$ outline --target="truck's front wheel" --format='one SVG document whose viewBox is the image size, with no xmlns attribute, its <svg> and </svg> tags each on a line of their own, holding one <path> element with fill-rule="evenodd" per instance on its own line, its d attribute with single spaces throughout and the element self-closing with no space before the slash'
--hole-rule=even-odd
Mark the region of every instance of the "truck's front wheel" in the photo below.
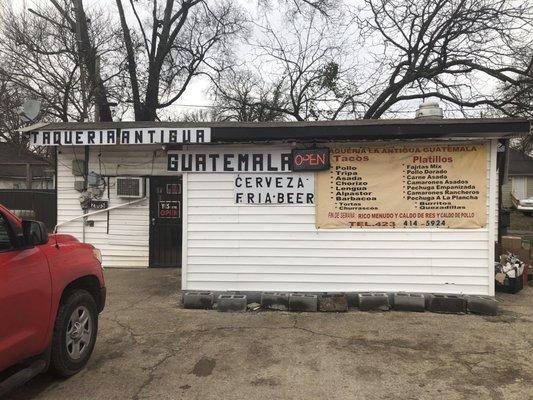
<svg viewBox="0 0 533 400">
<path fill-rule="evenodd" d="M 93 350 L 95 344 L 98 326 L 98 316 L 96 303 L 90 293 L 84 290 L 75 290 L 66 295 L 60 306 L 56 320 L 52 342 L 51 357 L 51 370 L 58 375 L 65 377 L 72 376 L 81 370 L 87 362 Z"/>
</svg>

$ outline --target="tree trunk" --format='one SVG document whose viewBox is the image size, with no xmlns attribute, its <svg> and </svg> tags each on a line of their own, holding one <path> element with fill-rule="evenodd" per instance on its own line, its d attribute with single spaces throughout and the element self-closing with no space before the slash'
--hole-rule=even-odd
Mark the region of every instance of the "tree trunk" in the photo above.
<svg viewBox="0 0 533 400">
<path fill-rule="evenodd" d="M 112 121 L 112 113 L 107 98 L 105 87 L 101 78 L 100 73 L 97 67 L 97 54 L 96 49 L 92 46 L 88 32 L 87 19 L 83 6 L 82 0 L 73 0 L 76 19 L 76 29 L 78 36 L 78 44 L 82 60 L 79 60 L 86 66 L 87 78 L 90 84 L 90 92 L 93 94 L 98 116 L 100 121 Z"/>
</svg>

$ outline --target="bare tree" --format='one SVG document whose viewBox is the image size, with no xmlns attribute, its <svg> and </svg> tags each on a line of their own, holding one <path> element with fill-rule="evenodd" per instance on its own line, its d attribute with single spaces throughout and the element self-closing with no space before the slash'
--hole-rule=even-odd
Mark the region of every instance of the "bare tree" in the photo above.
<svg viewBox="0 0 533 400">
<path fill-rule="evenodd" d="M 111 113 L 108 101 L 111 83 L 117 76 L 116 71 L 110 72 L 103 78 L 96 69 L 95 61 L 103 57 L 103 64 L 117 51 L 116 34 L 109 28 L 110 22 L 102 12 L 94 13 L 89 17 L 83 13 L 85 35 L 80 35 L 77 22 L 68 14 L 73 12 L 68 0 L 61 3 L 53 0 L 53 6 L 43 7 L 15 12 L 9 7 L 2 7 L 0 17 L 1 30 L 0 53 L 0 76 L 16 85 L 25 96 L 41 100 L 43 107 L 43 118 L 51 119 L 84 121 L 88 119 L 89 110 L 96 107 L 101 120 L 111 120 Z M 94 67 L 92 72 L 86 67 L 92 63 Z M 86 44 L 79 37 L 85 37 Z"/>
<path fill-rule="evenodd" d="M 285 119 L 286 100 L 281 89 L 281 82 L 272 84 L 272 86 L 266 86 L 264 81 L 249 71 L 245 70 L 230 70 L 220 76 L 215 86 L 214 101 L 215 105 L 214 112 L 218 120 L 227 121 L 255 122 L 276 121 Z"/>
<path fill-rule="evenodd" d="M 14 85 L 1 77 L 0 78 L 0 142 L 8 142 L 13 143 L 18 146 L 21 145 L 21 137 L 15 132 L 20 123 L 20 119 L 18 113 L 18 109 L 22 103 L 21 97 Z"/>
<path fill-rule="evenodd" d="M 233 119 L 246 120 L 259 120 L 257 112 L 272 120 L 286 118 L 301 120 L 336 119 L 347 113 L 353 113 L 362 93 L 358 92 L 356 84 L 353 80 L 355 65 L 350 62 L 346 50 L 346 37 L 343 37 L 344 27 L 337 23 L 331 24 L 317 11 L 305 15 L 301 14 L 293 16 L 284 22 L 285 30 L 281 30 L 267 20 L 264 25 L 256 24 L 256 38 L 250 39 L 249 44 L 254 57 L 250 62 L 245 63 L 250 70 L 230 71 L 214 84 L 217 104 L 227 104 L 234 112 Z M 255 68 L 258 72 L 252 72 L 250 68 Z"/>
<path fill-rule="evenodd" d="M 369 81 L 369 105 L 364 114 L 364 118 L 378 118 L 399 102 L 434 97 L 462 107 L 488 106 L 507 114 L 506 105 L 507 99 L 500 98 L 489 88 L 491 82 L 500 82 L 514 86 L 527 76 L 528 69 L 515 63 L 515 46 L 532 42 L 532 3 L 506 0 L 364 0 L 367 8 L 358 11 L 357 19 L 359 23 L 361 35 L 369 41 L 374 41 L 377 36 L 381 37 L 382 45 L 379 53 L 371 54 L 375 61 L 368 66 L 376 71 Z"/>
<path fill-rule="evenodd" d="M 135 18 L 135 29 L 130 28 L 122 0 L 116 0 L 120 18 L 126 52 L 129 77 L 131 84 L 132 100 L 136 120 L 153 120 L 157 118 L 157 111 L 173 104 L 183 95 L 192 79 L 211 70 L 222 70 L 228 62 L 231 51 L 231 40 L 243 29 L 243 17 L 237 8 L 229 1 L 214 2 L 205 0 L 185 0 L 178 2 L 174 0 L 167 0 L 161 5 L 154 0 L 150 11 L 151 19 L 146 22 L 142 17 L 148 10 L 140 9 L 140 3 L 130 0 L 129 7 Z"/>
<path fill-rule="evenodd" d="M 213 109 L 200 109 L 196 110 L 183 112 L 179 114 L 177 120 L 185 122 L 193 122 L 197 123 L 202 122 L 213 122 L 218 120 L 216 114 Z"/>
<path fill-rule="evenodd" d="M 108 41 L 98 41 L 106 35 L 105 30 L 110 24 L 104 14 L 100 12 L 92 19 L 86 14 L 82 0 L 50 0 L 58 14 L 50 17 L 42 12 L 48 9 L 29 9 L 34 15 L 38 16 L 51 25 L 52 29 L 63 30 L 67 29 L 75 39 L 74 53 L 78 56 L 77 60 L 80 70 L 80 83 L 82 87 L 82 94 L 88 98 L 93 98 L 96 111 L 96 119 L 103 121 L 112 121 L 112 114 L 105 83 L 101 76 L 100 63 L 104 51 L 98 47 L 107 45 L 111 38 L 107 36 Z"/>
<path fill-rule="evenodd" d="M 225 100 L 256 107 L 260 104 L 293 119 L 379 118 L 409 104 L 413 109 L 413 102 L 432 97 L 460 110 L 482 107 L 506 115 L 514 115 L 521 102 L 528 101 L 528 90 L 532 82 L 531 69 L 533 60 L 531 56 L 519 59 L 525 49 L 533 48 L 533 3 L 507 0 L 363 0 L 361 8 L 336 8 L 336 19 L 332 20 L 318 11 L 291 15 L 282 31 L 267 22 L 258 28 L 249 44 L 256 58 L 246 58 L 242 64 L 253 74 L 264 77 L 262 83 L 255 85 L 275 87 L 279 83 L 281 101 L 270 105 L 251 92 L 244 97 L 220 88 L 220 82 L 215 90 L 219 99 L 221 92 L 226 94 Z M 502 97 L 497 89 L 498 84 L 505 86 L 509 95 Z M 351 14 L 352 21 L 344 23 L 342 14 Z"/>
</svg>

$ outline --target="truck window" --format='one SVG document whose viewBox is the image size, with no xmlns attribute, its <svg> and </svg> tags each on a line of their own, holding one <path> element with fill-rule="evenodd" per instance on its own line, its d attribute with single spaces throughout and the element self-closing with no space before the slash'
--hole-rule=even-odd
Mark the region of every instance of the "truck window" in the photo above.
<svg viewBox="0 0 533 400">
<path fill-rule="evenodd" d="M 12 244 L 11 242 L 9 228 L 7 222 L 4 217 L 0 214 L 0 251 L 10 250 L 12 248 Z"/>
</svg>

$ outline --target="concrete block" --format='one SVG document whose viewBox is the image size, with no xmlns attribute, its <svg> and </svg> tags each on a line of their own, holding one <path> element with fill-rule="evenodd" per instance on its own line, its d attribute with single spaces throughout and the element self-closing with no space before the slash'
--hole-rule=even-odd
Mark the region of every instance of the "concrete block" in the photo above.
<svg viewBox="0 0 533 400">
<path fill-rule="evenodd" d="M 285 311 L 289 309 L 289 293 L 269 292 L 264 292 L 261 296 L 261 304 L 262 308 L 272 310 Z"/>
<path fill-rule="evenodd" d="M 261 292 L 257 291 L 239 291 L 234 294 L 246 295 L 248 304 L 253 303 L 260 303 L 261 301 Z"/>
<path fill-rule="evenodd" d="M 242 312 L 246 311 L 247 307 L 247 300 L 245 295 L 231 294 L 223 294 L 218 297 L 217 302 L 217 307 L 218 311 L 223 312 Z"/>
<path fill-rule="evenodd" d="M 428 310 L 432 312 L 441 313 L 445 313 L 462 314 L 466 313 L 466 299 L 462 295 L 442 294 L 430 294 L 426 296 L 426 305 Z"/>
<path fill-rule="evenodd" d="M 470 313 L 488 315 L 497 315 L 499 306 L 498 305 L 498 301 L 491 297 L 487 296 L 476 296 L 472 295 L 466 297 L 467 303 L 467 311 Z"/>
<path fill-rule="evenodd" d="M 359 304 L 359 298 L 358 293 L 352 293 L 354 292 L 350 293 L 347 293 L 345 294 L 347 298 L 348 306 L 350 308 L 357 308 Z"/>
<path fill-rule="evenodd" d="M 318 307 L 319 311 L 326 312 L 344 312 L 348 310 L 348 306 L 347 295 L 339 293 L 326 294 L 319 295 L 318 300 Z"/>
<path fill-rule="evenodd" d="M 309 294 L 292 293 L 289 297 L 289 311 L 312 312 L 317 312 L 317 307 L 318 299 L 317 295 Z"/>
<path fill-rule="evenodd" d="M 183 294 L 183 300 L 184 308 L 191 309 L 209 309 L 213 308 L 214 296 L 213 292 L 187 292 Z"/>
<path fill-rule="evenodd" d="M 389 297 L 387 293 L 359 293 L 359 309 L 362 311 L 386 311 L 390 309 Z"/>
<path fill-rule="evenodd" d="M 425 298 L 423 294 L 415 293 L 408 293 L 400 292 L 394 294 L 394 302 L 393 306 L 395 310 L 406 311 L 425 312 Z"/>
</svg>

